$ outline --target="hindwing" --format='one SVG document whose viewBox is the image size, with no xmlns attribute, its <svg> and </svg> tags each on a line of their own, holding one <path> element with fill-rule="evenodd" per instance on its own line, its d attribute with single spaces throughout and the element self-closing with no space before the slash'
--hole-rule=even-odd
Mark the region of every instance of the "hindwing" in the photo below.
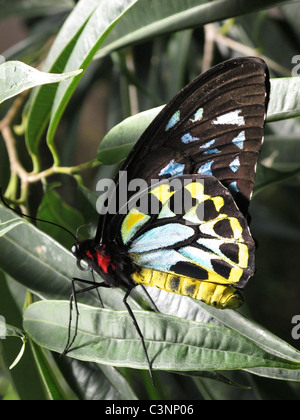
<svg viewBox="0 0 300 420">
<path fill-rule="evenodd" d="M 121 228 L 122 245 L 125 245 L 132 260 L 136 266 L 220 284 L 228 284 L 242 288 L 254 272 L 254 257 L 255 245 L 248 228 L 246 220 L 239 210 L 227 189 L 214 177 L 197 175 L 176 177 L 176 181 L 180 180 L 182 187 L 175 191 L 171 186 L 172 182 L 155 186 L 150 190 L 149 195 L 153 196 L 160 201 L 160 209 L 157 215 L 150 216 L 144 213 L 140 209 L 132 208 L 123 220 Z M 180 208 L 180 199 L 176 199 L 176 195 L 184 199 L 184 205 L 188 202 L 187 195 L 191 195 L 188 208 Z"/>
</svg>

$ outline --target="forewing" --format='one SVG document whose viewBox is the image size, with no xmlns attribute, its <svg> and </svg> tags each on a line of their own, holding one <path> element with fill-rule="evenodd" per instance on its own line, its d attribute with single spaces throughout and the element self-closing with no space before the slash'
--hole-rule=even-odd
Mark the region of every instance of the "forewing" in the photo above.
<svg viewBox="0 0 300 420">
<path fill-rule="evenodd" d="M 144 133 L 120 169 L 127 171 L 128 180 L 135 178 L 145 179 L 150 186 L 150 180 L 187 174 L 196 174 L 213 175 L 231 191 L 240 210 L 246 214 L 253 188 L 256 166 L 261 146 L 269 96 L 269 79 L 267 65 L 259 58 L 237 58 L 223 63 L 202 74 L 180 91 L 155 119 Z"/>
</svg>

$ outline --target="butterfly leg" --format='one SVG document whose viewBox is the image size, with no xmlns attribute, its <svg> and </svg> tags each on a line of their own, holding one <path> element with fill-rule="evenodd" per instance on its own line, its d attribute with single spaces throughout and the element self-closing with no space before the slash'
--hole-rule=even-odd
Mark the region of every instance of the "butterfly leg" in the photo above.
<svg viewBox="0 0 300 420">
<path fill-rule="evenodd" d="M 67 353 L 73 344 L 76 338 L 78 330 L 79 313 L 77 299 L 77 295 L 83 293 L 96 289 L 97 291 L 99 287 L 111 287 L 104 282 L 99 283 L 95 281 L 90 281 L 77 278 L 72 278 L 72 293 L 70 299 L 70 305 L 69 320 L 68 333 L 67 344 L 61 356 L 68 354 Z M 76 315 L 75 326 L 75 330 L 73 336 L 71 340 L 71 337 L 72 315 L 73 311 L 73 301 L 75 308 Z M 90 286 L 84 288 L 80 290 L 76 290 L 75 286 L 76 282 L 79 282 Z M 100 299 L 101 303 L 102 303 L 101 297 Z"/>
<path fill-rule="evenodd" d="M 127 301 L 127 299 L 130 294 L 133 288 L 129 288 L 126 292 L 125 297 L 124 295 L 123 301 L 129 314 L 138 333 L 141 339 L 142 344 L 145 355 L 147 360 L 148 368 L 150 376 L 153 385 L 154 387 L 154 382 L 152 372 L 151 365 L 147 351 L 143 335 L 140 329 L 133 312 Z"/>
<path fill-rule="evenodd" d="M 96 290 L 100 303 L 101 307 L 104 308 L 104 305 L 101 297 L 99 291 L 99 287 L 97 287 Z M 91 272 L 94 284 L 96 284 L 97 283 L 95 279 L 94 273 L 93 269 Z"/>
<path fill-rule="evenodd" d="M 153 307 L 155 311 L 156 312 L 160 313 L 159 308 L 158 310 L 157 306 L 151 296 L 148 292 L 146 288 L 142 285 L 141 286 L 143 290 Z"/>
</svg>

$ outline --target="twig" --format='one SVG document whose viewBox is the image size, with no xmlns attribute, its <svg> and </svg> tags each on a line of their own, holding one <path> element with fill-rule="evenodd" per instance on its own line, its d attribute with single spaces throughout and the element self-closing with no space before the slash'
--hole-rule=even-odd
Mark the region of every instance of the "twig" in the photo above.
<svg viewBox="0 0 300 420">
<path fill-rule="evenodd" d="M 12 131 L 9 125 L 4 125 L 1 130 L 6 146 L 10 162 L 11 169 L 12 173 L 13 173 L 17 175 L 21 178 L 22 182 L 26 182 L 28 174 L 21 164 L 18 157 L 15 143 L 15 139 L 13 135 Z"/>
<path fill-rule="evenodd" d="M 15 138 L 11 127 L 19 111 L 22 107 L 27 97 L 28 92 L 25 92 L 18 96 L 5 116 L 0 122 L 0 131 L 2 134 L 6 147 L 9 159 L 11 170 L 11 176 L 7 190 L 8 199 L 13 199 L 14 202 L 22 207 L 26 206 L 29 184 L 41 181 L 50 176 L 56 174 L 67 174 L 72 175 L 80 172 L 86 169 L 92 168 L 100 164 L 95 160 L 91 161 L 72 167 L 67 167 L 53 166 L 41 172 L 37 173 L 32 172 L 32 173 L 27 172 L 21 163 L 18 155 Z M 15 195 L 19 178 L 21 182 L 21 196 L 18 200 Z M 26 213 L 26 209 L 22 208 L 22 212 Z"/>
<path fill-rule="evenodd" d="M 21 164 L 17 152 L 15 138 L 11 129 L 12 124 L 23 104 L 28 95 L 28 91 L 18 96 L 14 102 L 4 118 L 0 122 L 0 132 L 1 132 L 6 146 L 11 168 L 11 177 L 10 181 L 9 186 L 15 185 L 16 177 L 17 176 L 21 179 L 22 187 L 22 191 L 27 191 L 28 185 L 27 177 L 28 173 Z"/>
<path fill-rule="evenodd" d="M 214 24 L 208 24 L 204 26 L 205 32 L 205 40 L 203 60 L 202 69 L 204 71 L 208 70 L 211 66 L 214 44 L 217 43 L 231 49 L 244 55 L 252 56 L 256 56 L 262 58 L 266 62 L 269 67 L 279 74 L 286 77 L 290 77 L 291 73 L 288 69 L 282 66 L 273 60 L 260 53 L 254 48 L 247 46 L 224 35 L 231 28 L 232 24 L 230 19 L 222 28 Z"/>
<path fill-rule="evenodd" d="M 25 91 L 20 94 L 15 100 L 5 116 L 0 122 L 0 131 L 2 131 L 2 128 L 5 126 L 11 125 L 20 109 L 21 108 L 29 93 L 29 91 Z"/>
<path fill-rule="evenodd" d="M 32 173 L 27 175 L 27 181 L 30 183 L 35 183 L 41 181 L 46 178 L 55 174 L 63 174 L 72 175 L 83 171 L 84 170 L 93 168 L 99 165 L 99 161 L 93 160 L 79 165 L 78 166 L 68 167 L 53 166 L 41 172 L 36 174 Z"/>
<path fill-rule="evenodd" d="M 204 49 L 202 67 L 202 71 L 203 73 L 211 68 L 211 66 L 213 59 L 213 55 L 215 39 L 215 35 L 216 31 L 214 27 L 214 24 L 208 24 L 204 26 L 205 38 Z"/>
<path fill-rule="evenodd" d="M 253 48 L 244 45 L 223 35 L 219 32 L 215 30 L 215 42 L 219 43 L 245 55 L 252 55 L 257 56 L 265 60 L 268 66 L 275 71 L 283 76 L 290 77 L 292 73 L 287 69 L 276 62 L 265 56 L 261 54 L 259 54 L 257 50 Z"/>
</svg>

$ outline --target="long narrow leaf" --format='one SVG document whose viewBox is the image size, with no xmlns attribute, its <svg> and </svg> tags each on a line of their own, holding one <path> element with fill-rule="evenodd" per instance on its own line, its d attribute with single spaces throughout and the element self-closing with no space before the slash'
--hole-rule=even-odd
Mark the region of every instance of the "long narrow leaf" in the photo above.
<svg viewBox="0 0 300 420">
<path fill-rule="evenodd" d="M 97 154 L 97 159 L 102 163 L 106 165 L 110 165 L 121 162 L 128 154 L 145 129 L 152 121 L 162 109 L 164 107 L 158 107 L 127 118 L 119 124 L 111 129 L 103 139 L 100 144 Z"/>
<path fill-rule="evenodd" d="M 0 103 L 26 90 L 40 85 L 56 83 L 68 80 L 68 79 L 73 78 L 81 73 L 81 70 L 77 70 L 63 74 L 52 74 L 41 72 L 30 66 L 18 61 L 10 61 L 0 65 Z"/>
<path fill-rule="evenodd" d="M 91 0 L 88 2 L 81 0 L 76 6 L 65 22 L 56 38 L 44 64 L 43 70 L 52 73 L 63 71 L 70 55 L 85 24 L 91 14 L 99 4 L 100 0 Z M 48 86 L 47 85 L 38 88 L 35 92 L 32 99 L 28 115 L 28 121 L 26 127 L 26 138 L 27 146 L 32 154 L 36 155 L 41 137 L 49 120 L 51 109 L 56 92 L 57 86 Z"/>
<path fill-rule="evenodd" d="M 25 219 L 20 218 L 18 217 L 19 218 L 9 220 L 9 221 L 2 223 L 0 223 L 0 237 L 5 235 L 6 234 L 11 230 L 16 227 L 24 223 L 26 223 Z"/>
<path fill-rule="evenodd" d="M 300 356 L 298 362 L 292 361 L 287 358 L 280 358 L 264 350 L 250 340 L 230 329 L 214 324 L 199 323 L 161 314 L 156 314 L 137 311 L 135 316 L 143 334 L 153 369 L 175 370 L 180 371 L 249 369 L 259 367 L 296 371 L 300 371 Z M 84 305 L 79 305 L 80 321 L 77 341 L 69 355 L 74 358 L 117 366 L 125 366 L 135 368 L 148 369 L 140 339 L 127 312 L 98 309 Z M 69 323 L 63 322 L 64 314 L 68 312 L 68 302 L 58 301 L 40 301 L 27 308 L 24 315 L 24 327 L 29 335 L 40 345 L 55 351 L 62 352 Z"/>
<path fill-rule="evenodd" d="M 296 117 L 300 117 L 300 77 L 290 77 L 292 78 L 287 78 L 271 79 L 271 92 L 269 108 L 268 113 L 268 122 L 278 121 Z"/>
<path fill-rule="evenodd" d="M 92 14 L 89 20 L 83 30 L 71 54 L 65 67 L 65 72 L 80 68 L 85 70 L 92 60 L 95 54 L 110 32 L 129 8 L 133 6 L 137 0 L 112 0 L 108 3 L 102 1 Z M 73 83 L 69 83 L 66 85 L 60 84 L 58 88 L 54 99 L 47 136 L 47 142 L 51 150 L 54 150 L 53 142 L 54 134 L 62 114 L 72 94 L 79 82 L 79 78 Z"/>
<path fill-rule="evenodd" d="M 140 0 L 128 13 L 124 18 L 121 25 L 114 30 L 107 39 L 97 56 L 102 57 L 108 54 L 112 51 L 127 45 L 131 45 L 156 36 L 185 29 L 202 26 L 208 23 L 214 22 L 254 12 L 263 8 L 269 8 L 282 3 L 291 3 L 280 0 L 268 0 L 264 1 L 260 0 L 245 1 L 235 0 L 217 0 L 213 1 L 203 0 L 170 0 L 166 1 L 156 0 Z"/>
<path fill-rule="evenodd" d="M 16 16 L 32 17 L 41 16 L 44 14 L 48 14 L 54 11 L 59 12 L 71 9 L 74 5 L 74 0 L 42 0 L 44 1 L 36 0 L 30 0 L 30 5 L 28 0 L 14 0 L 12 1 L 5 1 L 1 2 L 1 12 L 0 19 L 5 19 L 9 17 Z"/>
<path fill-rule="evenodd" d="M 31 342 L 31 346 L 34 357 L 43 383 L 49 400 L 76 400 L 77 398 L 66 383 L 62 376 L 51 355 L 46 353 L 41 347 L 37 345 L 33 342 Z M 64 383 L 62 385 L 59 380 L 60 380 Z"/>
</svg>

